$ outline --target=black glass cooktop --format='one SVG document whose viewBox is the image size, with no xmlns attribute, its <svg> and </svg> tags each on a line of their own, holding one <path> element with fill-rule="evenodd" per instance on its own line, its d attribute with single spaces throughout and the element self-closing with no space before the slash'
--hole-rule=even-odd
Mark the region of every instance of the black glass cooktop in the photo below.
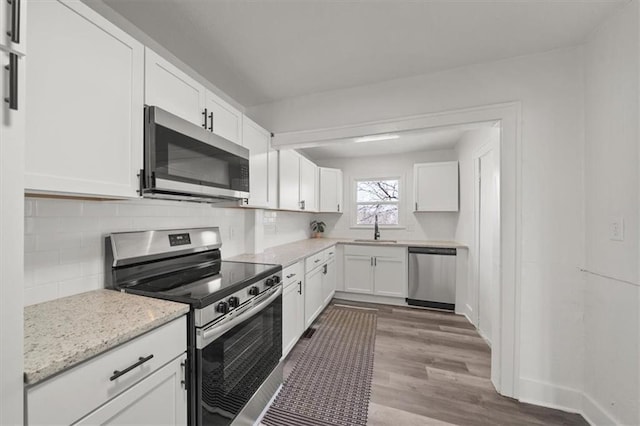
<svg viewBox="0 0 640 426">
<path fill-rule="evenodd" d="M 256 282 L 274 275 L 282 269 L 281 265 L 248 263 L 242 262 L 222 261 L 207 262 L 171 272 L 162 273 L 156 269 L 153 274 L 138 273 L 135 277 L 119 287 L 129 293 L 143 295 L 190 304 L 193 308 L 202 308 Z"/>
</svg>

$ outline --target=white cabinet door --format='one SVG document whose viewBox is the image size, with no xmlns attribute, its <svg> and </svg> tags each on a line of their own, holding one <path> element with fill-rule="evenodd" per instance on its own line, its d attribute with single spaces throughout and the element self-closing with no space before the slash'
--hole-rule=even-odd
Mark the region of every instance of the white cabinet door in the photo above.
<svg viewBox="0 0 640 426">
<path fill-rule="evenodd" d="M 366 255 L 351 255 L 345 254 L 344 259 L 344 286 L 346 292 L 364 293 L 369 294 L 373 293 L 373 257 Z"/>
<path fill-rule="evenodd" d="M 243 122 L 243 146 L 250 150 L 250 196 L 247 205 L 253 207 L 268 207 L 269 176 L 269 155 L 270 133 L 265 130 L 255 123 L 246 117 Z"/>
<path fill-rule="evenodd" d="M 300 189 L 299 199 L 302 206 L 302 210 L 309 211 L 317 211 L 317 198 L 316 194 L 317 186 L 317 166 L 312 162 L 304 157 L 300 156 L 300 173 L 299 177 L 300 181 Z"/>
<path fill-rule="evenodd" d="M 302 292 L 302 281 L 298 280 L 293 284 L 289 285 L 284 291 L 282 300 L 283 306 L 283 317 L 282 321 L 283 325 L 283 348 L 282 350 L 284 359 L 297 342 L 305 328 L 304 307 L 305 301 Z"/>
<path fill-rule="evenodd" d="M 137 197 L 138 180 L 137 174 L 142 167 L 143 139 L 144 46 L 81 2 L 55 1 L 29 1 L 29 24 L 27 28 L 30 52 L 26 78 L 29 85 L 26 102 L 29 106 L 26 137 L 25 184 L 27 191 L 37 192 L 41 191 L 110 197 Z"/>
<path fill-rule="evenodd" d="M 458 211 L 459 206 L 458 201 L 459 182 L 458 165 L 457 161 L 450 162 L 440 162 L 417 164 L 414 165 L 414 205 L 415 211 Z"/>
<path fill-rule="evenodd" d="M 187 392 L 184 384 L 186 355 L 182 355 L 163 367 L 122 394 L 107 403 L 75 424 L 81 425 L 187 425 Z"/>
<path fill-rule="evenodd" d="M 322 284 L 323 268 L 319 267 L 310 273 L 306 274 L 305 280 L 304 291 L 305 309 L 304 307 L 305 319 L 305 329 L 310 326 L 321 311 L 323 307 Z"/>
<path fill-rule="evenodd" d="M 279 208 L 286 210 L 300 210 L 299 197 L 300 187 L 299 183 L 300 167 L 299 154 L 291 150 L 281 150 L 279 154 Z"/>
<path fill-rule="evenodd" d="M 9 50 L 23 55 L 26 54 L 26 21 L 27 10 L 30 5 L 31 1 L 21 0 L 14 0 L 0 2 L 0 45 L 5 50 Z M 13 20 L 12 15 L 19 19 Z"/>
<path fill-rule="evenodd" d="M 205 117 L 204 112 L 206 91 L 203 85 L 198 82 L 174 65 L 150 49 L 145 47 L 145 103 L 150 106 L 157 106 L 167 111 L 193 123 L 205 127 Z M 208 129 L 209 123 L 208 118 L 206 124 Z"/>
<path fill-rule="evenodd" d="M 273 209 L 279 208 L 278 201 L 279 178 L 278 175 L 279 166 L 278 151 L 277 151 L 271 147 L 271 144 L 269 144 L 268 157 L 268 208 Z"/>
<path fill-rule="evenodd" d="M 342 212 L 343 206 L 343 199 L 342 195 L 343 191 L 343 178 L 342 171 L 338 169 L 319 167 L 319 212 Z"/>
<path fill-rule="evenodd" d="M 333 297 L 335 293 L 336 287 L 336 264 L 335 260 L 331 260 L 323 266 L 322 292 L 323 300 L 323 306 L 327 306 Z"/>
<path fill-rule="evenodd" d="M 408 284 L 407 277 L 408 274 L 406 257 L 402 256 L 394 257 L 384 257 L 376 256 L 374 259 L 374 295 L 397 297 L 406 297 Z"/>
<path fill-rule="evenodd" d="M 208 128 L 216 134 L 225 138 L 237 144 L 242 144 L 242 124 L 243 114 L 238 110 L 211 92 L 206 90 L 206 101 L 205 106 L 207 110 L 208 120 Z"/>
</svg>

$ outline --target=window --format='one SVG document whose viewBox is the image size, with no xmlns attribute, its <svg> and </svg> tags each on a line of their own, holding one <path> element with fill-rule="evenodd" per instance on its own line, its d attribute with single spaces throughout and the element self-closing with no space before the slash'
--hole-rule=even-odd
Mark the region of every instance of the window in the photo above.
<svg viewBox="0 0 640 426">
<path fill-rule="evenodd" d="M 373 225 L 377 214 L 379 225 L 399 225 L 399 179 L 395 178 L 386 178 L 382 179 L 370 179 L 356 180 L 356 225 Z"/>
</svg>

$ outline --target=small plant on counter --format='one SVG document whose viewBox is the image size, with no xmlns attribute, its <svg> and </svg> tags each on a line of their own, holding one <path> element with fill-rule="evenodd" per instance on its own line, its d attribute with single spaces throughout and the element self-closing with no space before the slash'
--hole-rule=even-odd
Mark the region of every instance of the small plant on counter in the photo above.
<svg viewBox="0 0 640 426">
<path fill-rule="evenodd" d="M 315 220 L 310 223 L 310 226 L 313 233 L 314 238 L 319 238 L 324 231 L 325 231 L 326 225 L 323 221 L 319 221 Z"/>
</svg>

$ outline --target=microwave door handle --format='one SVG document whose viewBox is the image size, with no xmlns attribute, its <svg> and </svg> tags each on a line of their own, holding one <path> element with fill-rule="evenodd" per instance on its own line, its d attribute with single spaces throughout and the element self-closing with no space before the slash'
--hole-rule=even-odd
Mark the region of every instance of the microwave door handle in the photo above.
<svg viewBox="0 0 640 426">
<path fill-rule="evenodd" d="M 215 324 L 202 332 L 202 348 L 203 348 L 222 335 L 237 325 L 248 319 L 263 310 L 282 294 L 282 288 L 280 287 L 274 293 L 256 305 L 247 310 L 242 312 L 230 320 L 221 324 Z"/>
</svg>

